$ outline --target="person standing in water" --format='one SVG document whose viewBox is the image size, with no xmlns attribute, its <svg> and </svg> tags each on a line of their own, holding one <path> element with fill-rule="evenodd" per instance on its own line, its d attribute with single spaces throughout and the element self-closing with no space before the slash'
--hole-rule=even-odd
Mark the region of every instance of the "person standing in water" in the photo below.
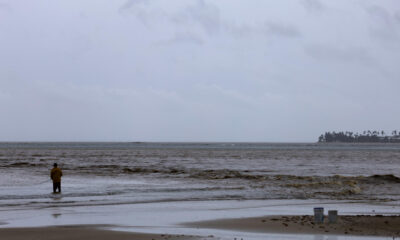
<svg viewBox="0 0 400 240">
<path fill-rule="evenodd" d="M 51 178 L 53 182 L 53 193 L 56 193 L 57 188 L 58 189 L 58 193 L 61 193 L 61 181 L 62 173 L 61 169 L 57 167 L 57 163 L 54 163 L 54 168 L 51 170 L 50 175 Z"/>
</svg>

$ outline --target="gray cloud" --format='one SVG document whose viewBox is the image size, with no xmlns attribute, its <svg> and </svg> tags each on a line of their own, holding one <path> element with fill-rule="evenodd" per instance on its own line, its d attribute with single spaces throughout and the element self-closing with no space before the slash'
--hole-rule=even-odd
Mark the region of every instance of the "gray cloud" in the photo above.
<svg viewBox="0 0 400 240">
<path fill-rule="evenodd" d="M 313 12 L 317 12 L 322 11 L 325 7 L 325 6 L 321 1 L 317 0 L 301 0 L 300 2 L 308 11 Z"/>
<path fill-rule="evenodd" d="M 133 16 L 140 22 L 147 27 L 150 28 L 159 23 L 163 20 L 165 19 L 165 13 L 161 8 L 159 9 L 152 9 L 151 4 L 149 3 L 154 3 L 149 0 L 129 0 L 126 2 L 119 8 L 118 13 L 125 17 Z"/>
<path fill-rule="evenodd" d="M 372 16 L 373 16 L 375 21 L 380 21 L 380 23 L 388 25 L 391 25 L 392 23 L 391 16 L 390 14 L 384 7 L 376 5 L 374 5 L 366 8 L 366 11 Z"/>
<path fill-rule="evenodd" d="M 161 25 L 166 23 L 168 20 L 177 25 L 178 28 L 175 34 L 173 41 L 190 40 L 190 39 L 198 44 L 202 43 L 198 37 L 194 38 L 193 36 L 184 36 L 183 32 L 193 32 L 193 28 L 198 28 L 203 30 L 207 35 L 214 35 L 220 32 L 221 25 L 220 12 L 217 6 L 209 2 L 202 0 L 197 0 L 189 4 L 178 12 L 165 12 L 160 9 L 151 9 L 149 2 L 149 0 L 128 0 L 125 4 L 120 7 L 119 12 L 122 13 L 127 13 L 135 15 L 144 25 Z"/>
<path fill-rule="evenodd" d="M 187 7 L 187 8 L 185 12 L 189 15 L 192 20 L 200 24 L 203 28 L 208 34 L 215 34 L 219 32 L 220 28 L 220 12 L 217 6 L 213 4 L 209 3 L 207 3 L 203 0 L 197 0 L 197 4 Z"/>
<path fill-rule="evenodd" d="M 257 34 L 262 35 L 266 33 L 264 28 L 260 26 L 256 26 L 249 24 L 232 22 L 221 18 L 220 9 L 215 5 L 209 2 L 205 2 L 204 0 L 197 0 L 196 4 L 192 4 L 188 6 L 178 13 L 170 15 L 170 21 L 177 25 L 178 29 L 184 27 L 193 30 L 193 28 L 200 27 L 207 35 L 212 36 L 219 33 L 228 35 L 228 36 L 241 38 L 251 36 Z"/>
<path fill-rule="evenodd" d="M 301 32 L 298 28 L 291 24 L 278 21 L 268 21 L 265 23 L 256 24 L 238 23 L 226 20 L 221 18 L 220 10 L 216 5 L 209 1 L 201 0 L 196 0 L 179 11 L 175 12 L 164 13 L 164 16 L 157 18 L 152 10 L 141 7 L 129 12 L 134 14 L 141 21 L 145 24 L 163 24 L 167 20 L 168 20 L 177 25 L 175 36 L 172 41 L 190 41 L 200 44 L 204 42 L 204 40 L 199 41 L 199 37 L 194 37 L 193 34 L 196 30 L 201 30 L 209 36 L 213 36 L 220 33 L 229 35 L 230 36 L 243 38 L 256 35 L 261 36 L 279 37 L 292 38 L 301 36 Z M 136 5 L 143 5 L 143 3 L 148 3 L 148 0 L 136 0 L 132 1 L 127 1 L 121 8 L 122 11 L 132 9 Z M 192 36 L 183 36 L 190 32 Z"/>
<path fill-rule="evenodd" d="M 12 8 L 9 4 L 5 3 L 0 3 L 0 11 L 9 12 L 13 11 L 12 10 Z"/>
<path fill-rule="evenodd" d="M 400 23 L 400 11 L 396 11 L 395 16 L 396 20 Z"/>
<path fill-rule="evenodd" d="M 262 33 L 262 29 L 258 29 L 255 27 L 251 25 L 245 24 L 225 23 L 222 25 L 226 32 L 231 35 L 235 37 L 247 37 L 251 36 L 255 34 Z"/>
<path fill-rule="evenodd" d="M 344 63 L 353 62 L 358 63 L 364 65 L 371 65 L 376 62 L 374 59 L 365 48 L 357 47 L 338 47 L 326 45 L 309 45 L 305 47 L 305 52 L 309 55 L 317 60 L 339 63 Z"/>
<path fill-rule="evenodd" d="M 166 43 L 173 44 L 189 43 L 198 45 L 202 45 L 204 42 L 202 38 L 195 34 L 190 32 L 178 32 L 176 33 L 175 33 L 174 37 L 167 41 Z"/>
<path fill-rule="evenodd" d="M 370 25 L 370 32 L 373 37 L 384 40 L 394 41 L 398 41 L 400 32 L 399 31 L 399 25 L 396 21 L 396 15 L 392 15 L 388 10 L 381 6 L 375 5 L 366 8 L 367 13 L 372 17 L 372 21 Z"/>
<path fill-rule="evenodd" d="M 122 12 L 126 10 L 130 9 L 135 6 L 141 4 L 145 4 L 149 3 L 149 0 L 127 0 L 119 9 L 120 12 Z"/>
<path fill-rule="evenodd" d="M 356 129 L 360 127 L 394 129 L 400 117 L 398 105 L 400 46 L 397 41 L 387 40 L 399 33 L 400 16 L 390 1 L 373 1 L 377 5 L 369 8 L 359 1 L 301 1 L 286 0 L 272 1 L 247 1 L 177 0 L 159 1 L 139 0 L 103 1 L 94 8 L 91 3 L 60 0 L 53 4 L 45 4 L 47 0 L 29 1 L 0 0 L 11 5 L 13 11 L 0 10 L 0 111 L 4 117 L 0 118 L 0 141 L 16 140 L 175 141 L 314 141 L 316 136 L 327 129 Z M 381 118 L 384 113 L 390 113 L 391 118 Z M 79 12 L 85 12 L 86 18 L 79 17 Z"/>
<path fill-rule="evenodd" d="M 267 35 L 274 36 L 285 37 L 290 38 L 302 36 L 300 32 L 295 26 L 281 23 L 277 22 L 269 22 L 267 23 L 266 24 L 266 31 Z"/>
</svg>

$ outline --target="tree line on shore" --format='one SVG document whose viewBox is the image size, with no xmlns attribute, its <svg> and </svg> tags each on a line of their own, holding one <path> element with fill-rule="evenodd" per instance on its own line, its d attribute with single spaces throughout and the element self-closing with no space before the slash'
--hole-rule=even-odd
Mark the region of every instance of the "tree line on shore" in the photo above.
<svg viewBox="0 0 400 240">
<path fill-rule="evenodd" d="M 396 130 L 392 131 L 391 135 L 387 135 L 384 131 L 374 131 L 368 130 L 361 133 L 348 131 L 343 132 L 343 131 L 338 132 L 332 131 L 334 132 L 325 132 L 325 134 L 321 134 L 318 139 L 318 142 L 358 142 L 362 143 L 373 142 L 391 142 L 400 143 L 400 131 Z"/>
</svg>

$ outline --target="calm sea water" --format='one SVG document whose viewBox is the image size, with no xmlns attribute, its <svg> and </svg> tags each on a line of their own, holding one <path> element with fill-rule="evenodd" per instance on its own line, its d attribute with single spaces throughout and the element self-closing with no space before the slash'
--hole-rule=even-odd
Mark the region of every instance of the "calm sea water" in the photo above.
<svg viewBox="0 0 400 240">
<path fill-rule="evenodd" d="M 377 201 L 400 200 L 400 144 L 328 144 L 270 143 L 0 143 L 0 209 L 29 209 L 59 206 L 79 206 L 196 200 L 222 200 L 235 199 L 240 200 L 261 199 L 339 199 Z M 55 161 L 63 168 L 62 193 L 53 195 L 49 171 Z"/>
</svg>

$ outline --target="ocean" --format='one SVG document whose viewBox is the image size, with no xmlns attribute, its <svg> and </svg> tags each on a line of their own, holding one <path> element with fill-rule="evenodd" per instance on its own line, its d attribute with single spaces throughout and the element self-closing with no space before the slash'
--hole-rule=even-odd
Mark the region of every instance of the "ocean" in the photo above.
<svg viewBox="0 0 400 240">
<path fill-rule="evenodd" d="M 400 201 L 400 144 L 357 144 L 283 143 L 144 143 L 140 142 L 124 143 L 4 143 L 0 144 L 0 210 L 28 210 L 58 207 L 95 206 L 186 201 L 243 200 L 291 200 L 296 199 L 349 200 L 375 202 Z M 63 171 L 62 186 L 62 194 L 52 194 L 52 183 L 49 176 L 50 169 L 56 161 Z"/>
</svg>

